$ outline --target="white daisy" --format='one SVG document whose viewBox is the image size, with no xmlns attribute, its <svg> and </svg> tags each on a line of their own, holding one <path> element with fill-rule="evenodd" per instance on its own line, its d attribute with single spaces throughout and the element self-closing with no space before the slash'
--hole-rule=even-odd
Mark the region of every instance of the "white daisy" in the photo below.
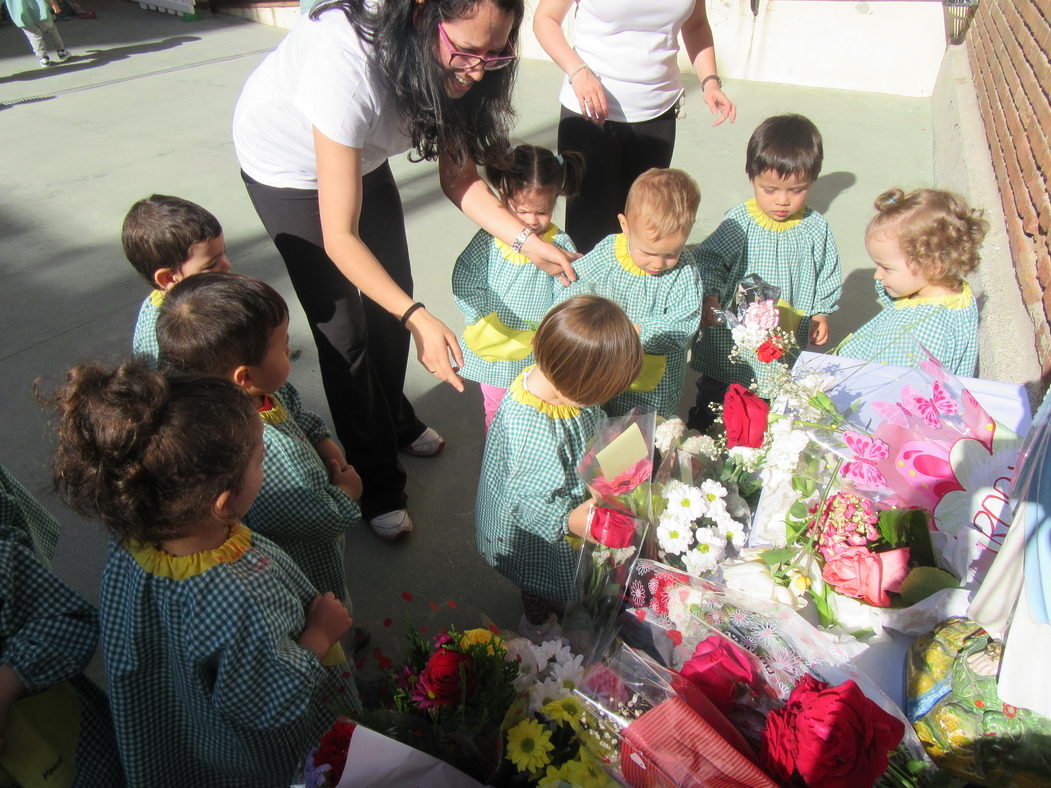
<svg viewBox="0 0 1051 788">
<path fill-rule="evenodd" d="M 726 488 L 718 482 L 709 478 L 701 484 L 700 491 L 704 498 L 709 504 L 717 499 L 725 498 L 727 494 Z"/>
<path fill-rule="evenodd" d="M 706 500 L 702 490 L 679 482 L 670 482 L 665 488 L 664 494 L 667 499 L 667 505 L 665 511 L 669 516 L 676 517 L 689 521 L 695 520 L 703 516 L 706 510 Z"/>
<path fill-rule="evenodd" d="M 686 571 L 691 575 L 698 576 L 707 572 L 713 571 L 718 565 L 717 553 L 709 548 L 705 551 L 696 548 L 688 551 L 681 557 Z"/>
<path fill-rule="evenodd" d="M 741 549 L 745 546 L 747 536 L 744 526 L 731 518 L 727 517 L 716 520 L 716 530 L 737 550 Z"/>
<path fill-rule="evenodd" d="M 564 662 L 572 657 L 572 653 L 568 644 L 564 641 L 560 639 L 554 639 L 545 642 L 534 648 L 535 657 L 540 670 L 543 670 L 551 661 L 560 662 Z"/>
<path fill-rule="evenodd" d="M 575 655 L 569 660 L 555 664 L 552 668 L 552 679 L 559 685 L 562 696 L 568 695 L 574 689 L 581 685 L 584 672 L 583 659 L 582 655 Z"/>
<path fill-rule="evenodd" d="M 693 542 L 693 536 L 690 522 L 673 517 L 669 518 L 662 516 L 657 531 L 657 536 L 660 547 L 667 553 L 678 555 L 686 551 Z"/>
<path fill-rule="evenodd" d="M 534 683 L 530 692 L 530 712 L 538 712 L 540 708 L 550 701 L 559 699 L 569 693 L 560 693 L 560 686 L 552 677 L 543 682 L 539 682 Z"/>
</svg>

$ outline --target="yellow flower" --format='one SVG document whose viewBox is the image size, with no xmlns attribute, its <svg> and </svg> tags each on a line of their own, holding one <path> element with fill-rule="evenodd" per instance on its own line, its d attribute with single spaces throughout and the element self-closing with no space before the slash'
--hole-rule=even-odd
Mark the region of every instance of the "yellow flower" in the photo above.
<svg viewBox="0 0 1051 788">
<path fill-rule="evenodd" d="M 571 778 L 571 774 L 567 763 L 559 767 L 552 765 L 548 766 L 544 775 L 537 783 L 537 788 L 560 788 L 564 785 L 572 786 L 576 785 Z"/>
<path fill-rule="evenodd" d="M 546 766 L 550 761 L 549 754 L 554 748 L 551 742 L 551 732 L 532 719 L 528 719 L 511 728 L 507 735 L 507 756 L 519 771 L 529 771 L 538 770 Z"/>
<path fill-rule="evenodd" d="M 584 713 L 583 707 L 570 695 L 557 700 L 550 701 L 542 707 L 540 711 L 555 722 L 564 722 L 569 724 L 575 731 L 579 731 Z"/>
<path fill-rule="evenodd" d="M 612 788 L 617 785 L 601 767 L 598 761 L 586 750 L 581 748 L 578 753 L 577 758 L 566 763 L 569 768 L 569 773 L 573 778 L 573 784 L 582 788 Z"/>
<path fill-rule="evenodd" d="M 502 640 L 487 629 L 481 628 L 476 628 L 465 631 L 460 640 L 459 644 L 461 648 L 465 649 L 471 644 L 489 644 L 488 653 L 494 655 L 494 647 L 501 647 Z"/>
</svg>

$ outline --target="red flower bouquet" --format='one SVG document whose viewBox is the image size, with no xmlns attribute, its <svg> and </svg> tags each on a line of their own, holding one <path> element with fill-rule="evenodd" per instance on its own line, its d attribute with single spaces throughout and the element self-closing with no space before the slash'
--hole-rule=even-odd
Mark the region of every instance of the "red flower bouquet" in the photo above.
<svg viewBox="0 0 1051 788">
<path fill-rule="evenodd" d="M 769 405 L 756 395 L 743 386 L 735 383 L 730 385 L 725 396 L 723 416 L 726 430 L 726 444 L 729 450 L 737 446 L 756 448 L 762 447 L 767 425 L 769 410 Z"/>
</svg>

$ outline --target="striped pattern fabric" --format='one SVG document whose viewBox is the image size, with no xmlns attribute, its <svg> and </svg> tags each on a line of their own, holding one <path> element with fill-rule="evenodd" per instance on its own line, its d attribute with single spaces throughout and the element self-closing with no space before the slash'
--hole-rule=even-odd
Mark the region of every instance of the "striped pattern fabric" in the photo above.
<svg viewBox="0 0 1051 788">
<path fill-rule="evenodd" d="M 182 558 L 171 558 L 152 548 L 138 548 L 136 555 L 112 540 L 101 587 L 101 633 L 108 685 L 121 757 L 129 785 L 156 788 L 192 786 L 286 788 L 306 753 L 340 712 L 356 712 L 358 705 L 349 664 L 325 667 L 316 656 L 296 643 L 306 624 L 305 611 L 317 592 L 286 553 L 269 540 L 238 525 L 223 548 Z M 182 580 L 159 572 L 140 555 L 157 558 L 157 566 L 179 566 Z"/>
<path fill-rule="evenodd" d="M 556 291 L 564 288 L 556 279 L 536 266 L 524 255 L 512 252 L 510 247 L 483 230 L 479 230 L 457 260 L 452 272 L 452 288 L 455 303 L 463 314 L 467 326 L 475 325 L 482 317 L 494 313 L 511 330 L 534 330 L 554 302 Z M 460 345 L 465 361 L 460 373 L 464 378 L 506 389 L 522 370 L 534 363 L 532 355 L 518 361 L 486 361 L 474 353 L 461 338 Z M 541 238 L 571 252 L 576 250 L 568 235 L 552 224 Z"/>
<path fill-rule="evenodd" d="M 630 255 L 625 235 L 615 234 L 603 239 L 592 251 L 573 264 L 579 280 L 563 291 L 560 300 L 584 293 L 593 293 L 616 302 L 639 327 L 644 353 L 666 357 L 665 375 L 652 391 L 625 391 L 602 406 L 608 416 L 624 415 L 633 409 L 654 410 L 666 419 L 677 416 L 683 390 L 688 349 L 699 328 L 702 285 L 700 272 L 689 253 L 684 253 L 677 266 L 658 275 L 651 275 L 636 266 Z"/>
<path fill-rule="evenodd" d="M 903 367 L 917 366 L 926 359 L 925 347 L 953 374 L 972 377 L 976 371 L 978 355 L 978 309 L 970 287 L 965 283 L 961 293 L 947 296 L 891 299 L 881 284 L 876 282 L 876 295 L 882 307 L 882 311 L 845 339 L 837 350 L 838 355 Z"/>
<path fill-rule="evenodd" d="M 139 311 L 132 342 L 132 352 L 155 368 L 159 368 L 159 359 L 160 355 L 156 332 L 156 326 L 160 308 L 164 299 L 165 291 L 159 290 L 153 290 L 143 301 Z"/>
<path fill-rule="evenodd" d="M 276 542 L 295 562 L 315 587 L 322 592 L 332 591 L 338 598 L 347 599 L 345 560 L 346 531 L 362 519 L 359 504 L 341 489 L 331 484 L 328 470 L 314 447 L 319 440 L 330 436 L 322 417 L 303 408 L 298 392 L 291 383 L 287 383 L 271 396 L 272 410 L 262 413 L 264 450 L 263 461 L 264 478 L 260 491 L 244 520 L 248 527 Z"/>
<path fill-rule="evenodd" d="M 525 593 L 555 601 L 571 601 L 577 596 L 574 578 L 578 554 L 567 542 L 569 512 L 588 498 L 586 488 L 575 472 L 602 415 L 598 407 L 580 409 L 568 406 L 551 406 L 527 391 L 530 367 L 514 381 L 498 409 L 487 436 L 477 494 L 475 520 L 477 549 L 484 559 Z"/>
<path fill-rule="evenodd" d="M 799 347 L 804 350 L 809 343 L 810 316 L 829 314 L 837 309 L 842 290 L 842 276 L 837 245 L 828 223 L 820 213 L 808 208 L 780 223 L 764 215 L 752 198 L 730 210 L 721 224 L 694 252 L 703 279 L 705 295 L 717 295 L 723 308 L 731 307 L 738 283 L 747 275 L 756 274 L 768 283 L 781 289 L 781 299 L 804 315 L 795 333 Z M 720 382 L 747 385 L 757 381 L 762 388 L 768 377 L 765 365 L 754 359 L 746 363 L 731 363 L 728 357 L 733 345 L 731 333 L 725 326 L 705 327 L 693 348 L 690 364 L 693 369 Z M 784 361 L 790 365 L 793 359 L 785 357 Z"/>
</svg>

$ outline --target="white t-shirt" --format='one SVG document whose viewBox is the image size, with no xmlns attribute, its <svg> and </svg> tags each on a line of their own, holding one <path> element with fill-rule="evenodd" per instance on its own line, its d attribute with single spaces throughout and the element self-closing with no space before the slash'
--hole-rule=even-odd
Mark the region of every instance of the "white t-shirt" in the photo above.
<svg viewBox="0 0 1051 788">
<path fill-rule="evenodd" d="M 594 74 L 600 78 L 607 95 L 610 121 L 639 122 L 656 118 L 674 106 L 683 92 L 676 60 L 680 29 L 694 10 L 694 0 L 577 0 L 574 23 L 575 49 Z M 559 96 L 562 105 L 571 110 L 583 114 L 567 76 Z"/>
<path fill-rule="evenodd" d="M 268 55 L 247 80 L 234 110 L 233 137 L 235 152 L 241 168 L 256 181 L 278 188 L 317 189 L 317 177 L 312 125 L 333 141 L 362 150 L 362 175 L 380 167 L 387 158 L 410 149 L 411 141 L 403 130 L 402 118 L 382 84 L 381 76 L 369 64 L 366 49 L 342 11 L 328 11 L 317 22 L 304 15 L 275 50 Z"/>
</svg>

